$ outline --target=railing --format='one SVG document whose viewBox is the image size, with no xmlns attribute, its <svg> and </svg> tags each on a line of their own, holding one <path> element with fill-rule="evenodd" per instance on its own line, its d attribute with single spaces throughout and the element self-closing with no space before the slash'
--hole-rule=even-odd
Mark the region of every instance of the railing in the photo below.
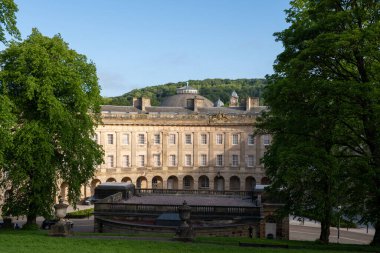
<svg viewBox="0 0 380 253">
<path fill-rule="evenodd" d="M 162 195 L 183 195 L 187 194 L 194 195 L 219 195 L 232 196 L 247 197 L 251 197 L 257 194 L 251 191 L 237 191 L 239 190 L 233 191 L 229 190 L 227 191 L 223 190 L 223 191 L 204 189 L 199 189 L 195 190 L 191 189 L 188 190 L 184 189 L 154 189 L 148 188 L 150 189 L 136 189 L 136 193 L 140 195 L 155 195 L 153 194 Z"/>
<path fill-rule="evenodd" d="M 117 203 L 111 203 L 102 201 L 95 203 L 95 211 L 94 209 L 95 216 L 114 215 L 128 215 L 135 214 L 144 215 L 142 214 L 151 215 L 156 215 L 160 214 L 164 212 L 169 212 L 173 213 L 178 212 L 178 208 L 183 205 L 170 205 L 148 204 Z M 206 216 L 210 217 L 212 216 L 235 217 L 239 216 L 260 217 L 260 207 L 244 207 L 222 206 L 213 206 L 191 205 L 191 214 L 195 216 Z"/>
</svg>

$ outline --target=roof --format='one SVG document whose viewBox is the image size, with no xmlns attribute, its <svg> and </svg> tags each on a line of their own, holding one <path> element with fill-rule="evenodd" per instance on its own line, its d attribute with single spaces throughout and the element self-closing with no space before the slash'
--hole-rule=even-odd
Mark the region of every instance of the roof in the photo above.
<svg viewBox="0 0 380 253">
<path fill-rule="evenodd" d="M 235 92 L 237 91 L 233 91 L 231 95 L 233 97 L 238 97 L 237 93 Z"/>
<path fill-rule="evenodd" d="M 192 87 L 187 85 L 188 86 L 180 87 L 182 88 L 177 88 L 177 94 L 181 94 L 188 93 L 197 94 L 198 92 L 198 90 Z"/>
<path fill-rule="evenodd" d="M 170 96 L 166 98 L 162 101 L 161 106 L 170 107 L 179 107 L 186 108 L 187 106 L 187 99 L 193 99 L 197 98 L 199 99 L 203 99 L 203 107 L 213 107 L 213 103 L 208 99 L 200 95 L 190 94 L 175 94 L 177 95 Z"/>
<path fill-rule="evenodd" d="M 195 112 L 191 109 L 186 108 L 181 106 L 156 106 L 146 107 L 145 111 L 142 111 L 134 107 L 130 106 L 123 106 L 103 105 L 101 111 L 106 114 L 113 114 L 111 113 L 120 114 L 164 114 L 185 115 L 194 114 Z M 268 108 L 264 106 L 254 107 L 247 111 L 246 111 L 245 107 L 206 107 L 198 108 L 197 114 L 210 115 L 222 114 L 229 115 L 253 115 L 258 114 L 267 109 Z M 167 101 L 169 102 L 174 104 L 175 101 Z M 191 95 L 189 94 L 180 94 L 183 95 Z"/>
<path fill-rule="evenodd" d="M 224 104 L 219 98 L 215 103 L 215 107 L 223 107 L 224 105 Z"/>
</svg>

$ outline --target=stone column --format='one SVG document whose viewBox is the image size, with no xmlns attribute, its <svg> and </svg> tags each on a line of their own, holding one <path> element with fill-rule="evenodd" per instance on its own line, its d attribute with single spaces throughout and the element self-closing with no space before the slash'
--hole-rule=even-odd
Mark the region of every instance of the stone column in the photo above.
<svg viewBox="0 0 380 253">
<path fill-rule="evenodd" d="M 255 139 L 256 143 L 256 149 L 255 160 L 256 166 L 260 166 L 260 161 L 262 149 L 262 136 L 260 135 L 255 136 L 256 140 Z"/>
<path fill-rule="evenodd" d="M 136 168 L 136 147 L 135 149 L 136 145 L 136 134 L 133 130 L 131 133 L 131 140 L 130 138 L 131 144 L 131 152 L 130 163 L 132 168 Z"/>
<path fill-rule="evenodd" d="M 208 152 L 208 158 L 207 156 L 208 162 L 208 167 L 215 167 L 215 159 L 214 159 L 212 150 L 214 150 L 215 140 L 213 132 L 208 132 L 209 137 Z"/>
<path fill-rule="evenodd" d="M 243 132 L 241 132 L 240 135 L 240 163 L 239 167 L 244 168 L 246 167 L 246 159 L 245 161 L 246 155 L 247 137 L 247 135 Z"/>
<path fill-rule="evenodd" d="M 168 157 L 167 149 L 168 141 L 168 134 L 165 130 L 165 132 L 162 132 L 162 140 L 161 144 L 162 148 L 162 165 L 163 169 L 166 169 L 168 165 L 168 161 L 167 163 Z"/>
<path fill-rule="evenodd" d="M 199 166 L 198 159 L 198 147 L 199 149 L 198 134 L 200 133 L 195 132 L 191 133 L 193 134 L 193 145 L 192 143 L 193 147 L 193 167 L 197 167 Z"/>
<path fill-rule="evenodd" d="M 183 142 L 182 133 L 180 132 L 178 132 L 178 141 L 177 148 L 178 146 L 177 153 L 178 167 L 182 167 L 184 166 L 183 163 Z"/>
<path fill-rule="evenodd" d="M 121 150 L 121 136 L 120 132 L 115 132 L 115 154 L 114 165 L 115 169 L 117 169 L 121 167 L 121 160 L 122 158 L 120 154 L 119 153 Z"/>
<path fill-rule="evenodd" d="M 152 147 L 151 149 L 152 143 L 153 143 L 151 139 L 152 137 L 151 133 L 148 130 L 146 133 L 146 143 L 147 153 L 146 151 L 147 157 L 147 162 L 146 167 L 152 167 L 152 153 L 151 151 Z"/>
<path fill-rule="evenodd" d="M 224 153 L 223 151 L 224 157 L 224 167 L 230 167 L 230 154 L 229 150 L 231 146 L 230 139 L 230 133 L 226 132 L 224 134 Z"/>
</svg>

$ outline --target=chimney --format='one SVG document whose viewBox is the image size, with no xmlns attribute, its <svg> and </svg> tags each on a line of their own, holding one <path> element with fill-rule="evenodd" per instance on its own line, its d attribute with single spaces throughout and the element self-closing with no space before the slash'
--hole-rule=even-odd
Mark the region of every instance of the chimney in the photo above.
<svg viewBox="0 0 380 253">
<path fill-rule="evenodd" d="M 132 102 L 133 107 L 138 108 L 136 109 L 141 109 L 141 103 L 142 105 L 141 100 L 140 98 L 133 97 L 133 104 Z"/>
<path fill-rule="evenodd" d="M 150 107 L 151 106 L 150 99 L 148 98 L 143 98 L 145 97 L 139 98 L 135 98 L 134 96 L 133 101 L 133 105 L 134 107 L 143 111 L 147 110 L 146 109 L 146 107 Z"/>
<path fill-rule="evenodd" d="M 258 107 L 260 106 L 259 102 L 259 98 L 258 97 L 250 98 L 252 97 L 247 97 L 246 102 L 246 111 L 250 111 L 252 109 L 250 108 Z"/>
<path fill-rule="evenodd" d="M 199 96 L 195 96 L 194 101 L 194 112 L 198 112 L 198 109 L 203 107 L 204 99 L 202 98 L 197 97 Z"/>
<path fill-rule="evenodd" d="M 151 103 L 150 98 L 146 98 L 142 97 L 141 100 L 142 101 L 141 104 L 141 109 L 142 111 L 146 111 L 146 107 L 151 107 Z"/>
</svg>

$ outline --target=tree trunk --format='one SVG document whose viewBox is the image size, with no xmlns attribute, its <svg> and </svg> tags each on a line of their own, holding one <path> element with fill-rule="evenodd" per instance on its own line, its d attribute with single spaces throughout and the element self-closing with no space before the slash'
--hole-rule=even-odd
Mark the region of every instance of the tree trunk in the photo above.
<svg viewBox="0 0 380 253">
<path fill-rule="evenodd" d="M 373 239 L 371 243 L 371 245 L 376 246 L 380 246 L 380 223 L 378 220 L 375 224 L 375 233 Z"/>
<path fill-rule="evenodd" d="M 27 215 L 27 220 L 26 224 L 31 225 L 37 224 L 36 223 L 36 217 L 37 219 L 36 215 Z"/>
<path fill-rule="evenodd" d="M 328 244 L 329 242 L 330 230 L 330 222 L 322 221 L 321 224 L 321 231 L 319 240 L 323 243 L 324 243 Z"/>
</svg>

